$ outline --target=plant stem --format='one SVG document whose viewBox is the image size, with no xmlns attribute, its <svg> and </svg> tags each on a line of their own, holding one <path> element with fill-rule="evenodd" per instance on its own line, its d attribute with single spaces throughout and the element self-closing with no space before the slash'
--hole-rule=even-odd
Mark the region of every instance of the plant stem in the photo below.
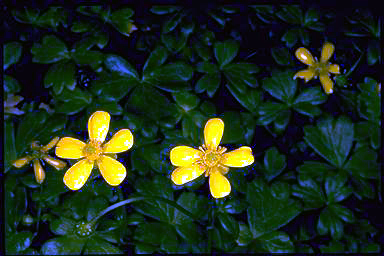
<svg viewBox="0 0 384 256">
<path fill-rule="evenodd" d="M 121 206 L 132 203 L 132 202 L 144 200 L 155 200 L 162 201 L 174 207 L 181 212 L 202 224 L 197 218 L 196 216 L 176 203 L 172 201 L 162 197 L 152 196 L 140 196 L 136 197 L 133 197 L 122 201 L 112 205 L 108 207 L 102 211 L 93 219 L 89 222 L 93 225 L 104 215 L 109 212 Z"/>
<path fill-rule="evenodd" d="M 364 56 L 364 51 L 360 56 L 359 58 L 350 69 L 345 75 L 345 77 L 346 77 L 350 76 L 353 71 L 354 71 L 357 66 L 361 61 L 363 56 Z"/>
</svg>

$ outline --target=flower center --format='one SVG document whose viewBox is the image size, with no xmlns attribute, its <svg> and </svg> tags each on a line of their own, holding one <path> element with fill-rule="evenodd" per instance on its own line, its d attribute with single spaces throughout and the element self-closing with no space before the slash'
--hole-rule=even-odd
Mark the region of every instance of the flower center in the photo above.
<svg viewBox="0 0 384 256">
<path fill-rule="evenodd" d="M 93 161 L 97 160 L 101 155 L 103 152 L 102 148 L 101 147 L 101 143 L 99 142 L 91 141 L 84 147 L 83 152 L 85 156 L 88 160 Z"/>
<path fill-rule="evenodd" d="M 75 228 L 75 232 L 78 236 L 82 237 L 89 236 L 93 231 L 92 225 L 83 221 L 82 221 L 77 224 L 76 224 Z"/>
<path fill-rule="evenodd" d="M 217 150 L 211 150 L 206 148 L 204 144 L 200 149 L 203 153 L 203 158 L 202 156 L 203 164 L 210 168 L 215 166 L 218 165 L 221 159 L 222 154 L 226 151 L 226 148 L 218 146 Z"/>
<path fill-rule="evenodd" d="M 326 63 L 320 62 L 316 62 L 313 66 L 314 72 L 318 74 L 319 75 L 327 75 L 328 73 L 329 65 L 327 61 Z"/>
</svg>

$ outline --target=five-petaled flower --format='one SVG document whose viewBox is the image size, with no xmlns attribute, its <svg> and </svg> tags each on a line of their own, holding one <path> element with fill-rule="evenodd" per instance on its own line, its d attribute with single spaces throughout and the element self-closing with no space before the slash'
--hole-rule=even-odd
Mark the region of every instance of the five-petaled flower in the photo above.
<svg viewBox="0 0 384 256">
<path fill-rule="evenodd" d="M 302 70 L 296 73 L 293 79 L 297 77 L 305 79 L 305 82 L 307 82 L 313 78 L 317 78 L 318 75 L 322 85 L 325 92 L 329 94 L 333 93 L 333 83 L 329 76 L 329 73 L 340 74 L 340 70 L 339 65 L 335 64 L 331 64 L 328 62 L 333 53 L 335 48 L 332 43 L 326 42 L 323 46 L 320 61 L 318 61 L 316 57 L 314 58 L 310 52 L 306 48 L 302 47 L 296 50 L 295 54 L 298 59 L 303 63 L 308 65 L 308 69 Z"/>
<path fill-rule="evenodd" d="M 214 198 L 221 198 L 226 196 L 230 193 L 231 189 L 230 183 L 224 175 L 229 171 L 229 167 L 242 167 L 250 165 L 255 161 L 250 147 L 244 146 L 230 152 L 224 153 L 227 149 L 218 145 L 223 137 L 224 123 L 220 118 L 214 118 L 207 121 L 204 130 L 204 136 L 205 144 L 196 149 L 186 146 L 178 146 L 173 148 L 170 153 L 170 159 L 173 165 L 178 167 L 173 172 L 171 176 L 172 181 L 177 185 L 181 185 L 192 180 L 197 178 L 205 172 L 205 177 L 209 176 L 209 185 L 211 193 Z"/>
<path fill-rule="evenodd" d="M 132 147 L 133 143 L 133 135 L 129 129 L 122 129 L 112 136 L 110 142 L 104 143 L 106 137 L 109 129 L 110 117 L 109 113 L 102 111 L 97 111 L 91 115 L 88 121 L 88 131 L 90 140 L 86 143 L 74 138 L 69 137 L 65 137 L 60 140 L 56 147 L 56 156 L 69 159 L 82 159 L 68 169 L 63 178 L 65 185 L 72 190 L 78 190 L 83 186 L 89 177 L 96 161 L 101 174 L 108 184 L 115 186 L 119 185 L 126 177 L 126 168 L 119 162 L 112 157 L 114 153 L 118 153 L 126 151 Z"/>
<path fill-rule="evenodd" d="M 18 168 L 20 168 L 24 166 L 33 160 L 33 164 L 36 182 L 40 184 L 44 181 L 45 177 L 45 172 L 39 160 L 43 160 L 50 165 L 56 169 L 59 170 L 63 169 L 66 165 L 65 162 L 54 158 L 48 155 L 48 151 L 54 147 L 59 140 L 59 137 L 56 137 L 50 141 L 47 145 L 43 146 L 39 145 L 37 141 L 32 142 L 31 145 L 32 152 L 28 155 L 17 160 L 13 161 L 12 165 Z"/>
</svg>

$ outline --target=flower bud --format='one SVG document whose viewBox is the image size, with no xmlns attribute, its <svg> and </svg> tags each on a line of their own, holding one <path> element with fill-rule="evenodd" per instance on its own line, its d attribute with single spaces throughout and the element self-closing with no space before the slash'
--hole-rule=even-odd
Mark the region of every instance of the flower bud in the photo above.
<svg viewBox="0 0 384 256">
<path fill-rule="evenodd" d="M 13 161 L 12 165 L 15 167 L 20 168 L 24 166 L 29 163 L 32 159 L 32 157 L 30 156 L 25 156 L 25 157 L 18 159 L 14 161 Z"/>
<path fill-rule="evenodd" d="M 34 169 L 36 182 L 40 184 L 44 181 L 45 177 L 45 173 L 43 168 L 41 164 L 39 159 L 34 159 L 33 162 Z"/>
</svg>

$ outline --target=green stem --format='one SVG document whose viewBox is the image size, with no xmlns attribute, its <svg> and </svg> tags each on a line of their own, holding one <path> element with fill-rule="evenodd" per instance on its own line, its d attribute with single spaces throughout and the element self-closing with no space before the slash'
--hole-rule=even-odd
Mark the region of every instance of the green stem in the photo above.
<svg viewBox="0 0 384 256">
<path fill-rule="evenodd" d="M 109 212 L 121 206 L 132 203 L 132 202 L 146 200 L 155 200 L 162 201 L 174 207 L 180 211 L 181 212 L 195 220 L 196 220 L 200 223 L 197 218 L 196 216 L 173 201 L 169 200 L 165 198 L 154 196 L 140 196 L 136 197 L 133 197 L 122 201 L 108 207 L 102 211 L 93 219 L 89 222 L 93 225 L 104 215 Z"/>
<path fill-rule="evenodd" d="M 345 75 L 345 77 L 346 77 L 350 76 L 355 69 L 361 61 L 364 54 L 364 53 L 363 51 L 359 58 L 350 69 Z"/>
</svg>

